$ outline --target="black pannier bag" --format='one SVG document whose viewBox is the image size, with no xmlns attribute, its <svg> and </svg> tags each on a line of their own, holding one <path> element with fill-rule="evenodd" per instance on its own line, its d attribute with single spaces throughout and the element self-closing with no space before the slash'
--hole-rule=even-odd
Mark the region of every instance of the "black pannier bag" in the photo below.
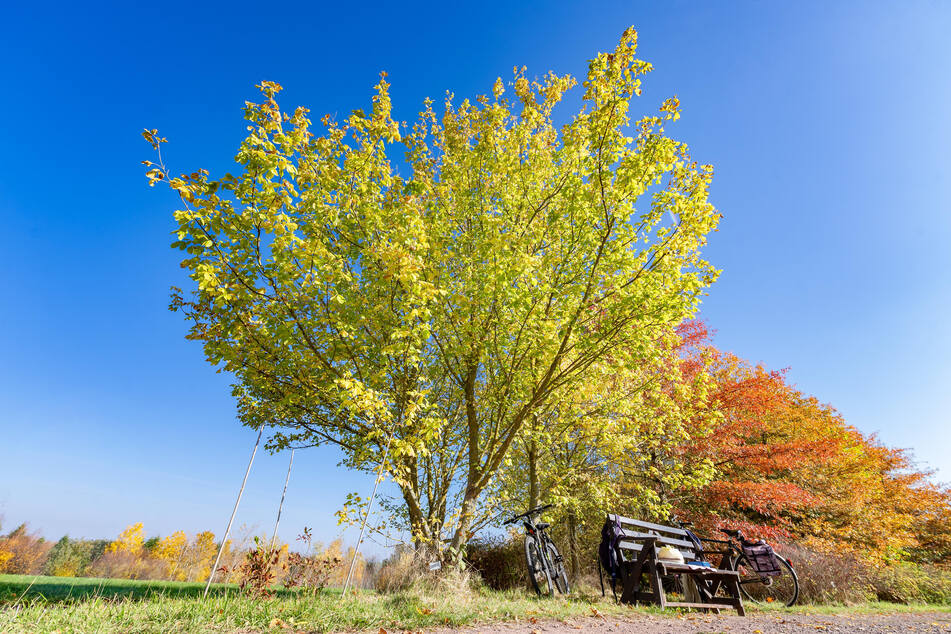
<svg viewBox="0 0 951 634">
<path fill-rule="evenodd" d="M 742 546 L 742 550 L 745 557 L 755 572 L 760 575 L 765 576 L 775 576 L 781 574 L 782 571 L 780 562 L 771 546 L 761 539 L 759 542 L 744 542 Z"/>
<path fill-rule="evenodd" d="M 618 560 L 616 547 L 624 534 L 619 522 L 615 519 L 608 519 L 602 527 L 601 538 L 598 551 L 599 571 L 599 579 L 601 583 L 602 595 L 604 595 L 604 588 L 602 570 L 608 573 L 612 591 L 615 591 L 616 582 L 620 575 L 620 564 Z"/>
</svg>

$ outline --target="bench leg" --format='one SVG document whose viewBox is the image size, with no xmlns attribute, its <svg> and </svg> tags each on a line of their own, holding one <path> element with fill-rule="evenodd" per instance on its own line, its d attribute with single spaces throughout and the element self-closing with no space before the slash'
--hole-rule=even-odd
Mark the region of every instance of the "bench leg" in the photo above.
<svg viewBox="0 0 951 634">
<path fill-rule="evenodd" d="M 630 603 L 636 606 L 638 603 L 638 598 L 641 592 L 642 576 L 646 570 L 650 576 L 652 571 L 656 572 L 656 567 L 652 562 L 653 548 L 651 544 L 650 548 L 645 547 L 634 561 L 627 566 L 628 576 L 624 583 L 624 591 L 622 595 L 621 603 Z"/>
<path fill-rule="evenodd" d="M 622 585 L 622 589 L 620 602 L 637 605 L 637 596 L 640 590 L 641 582 L 641 577 L 643 573 L 643 563 L 639 561 L 627 562 L 622 568 L 622 573 L 621 577 Z"/>
<path fill-rule="evenodd" d="M 691 578 L 696 587 L 701 603 L 707 603 L 712 600 L 716 593 L 716 584 L 719 584 L 718 580 L 709 581 L 701 575 L 692 575 Z M 716 614 L 720 614 L 720 608 L 716 607 L 704 608 L 705 611 L 712 612 Z"/>
<path fill-rule="evenodd" d="M 745 609 L 743 605 L 742 597 L 738 578 L 734 577 L 729 584 L 731 594 L 734 600 L 734 606 L 739 616 L 745 616 Z"/>
<path fill-rule="evenodd" d="M 650 568 L 650 577 L 654 602 L 662 608 L 666 608 L 666 595 L 663 587 L 663 583 L 660 574 L 656 565 L 652 565 Z"/>
</svg>

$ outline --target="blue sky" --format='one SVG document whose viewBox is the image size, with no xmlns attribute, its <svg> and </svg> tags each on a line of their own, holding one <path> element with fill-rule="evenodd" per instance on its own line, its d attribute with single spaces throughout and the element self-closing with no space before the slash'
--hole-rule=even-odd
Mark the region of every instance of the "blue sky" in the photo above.
<svg viewBox="0 0 951 634">
<path fill-rule="evenodd" d="M 646 111 L 676 93 L 684 116 L 671 131 L 717 169 L 711 196 L 725 216 L 706 253 L 724 271 L 702 308 L 722 347 L 775 368 L 787 367 L 798 387 L 837 407 L 851 423 L 892 445 L 908 447 L 950 481 L 951 339 L 946 323 L 951 307 L 949 275 L 951 140 L 951 3 L 933 1 L 896 3 L 504 2 L 413 4 L 124 3 L 99 5 L 23 3 L 6 8 L 0 43 L 5 95 L 0 104 L 0 214 L 3 242 L 0 276 L 0 504 L 5 527 L 25 520 L 48 536 L 110 537 L 131 522 L 143 521 L 149 534 L 223 529 L 255 436 L 236 423 L 227 377 L 214 373 L 178 315 L 166 311 L 169 285 L 184 284 L 177 253 L 169 248 L 175 199 L 167 190 L 147 188 L 140 160 L 152 157 L 139 132 L 153 126 L 170 139 L 166 154 L 173 171 L 226 170 L 244 131 L 240 108 L 262 78 L 284 84 L 283 105 L 307 105 L 316 115 L 365 107 L 380 69 L 389 71 L 397 117 L 411 119 L 425 96 L 485 94 L 496 77 L 523 63 L 534 76 L 550 70 L 583 76 L 588 58 L 612 46 L 631 23 L 640 31 L 641 56 L 656 65 L 633 112 Z M 371 479 L 339 469 L 333 449 L 298 452 L 282 523 L 287 540 L 307 524 L 324 541 L 338 535 L 333 514 L 349 491 L 367 492 Z M 237 522 L 267 529 L 273 522 L 288 457 L 263 454 L 255 465 Z"/>
</svg>

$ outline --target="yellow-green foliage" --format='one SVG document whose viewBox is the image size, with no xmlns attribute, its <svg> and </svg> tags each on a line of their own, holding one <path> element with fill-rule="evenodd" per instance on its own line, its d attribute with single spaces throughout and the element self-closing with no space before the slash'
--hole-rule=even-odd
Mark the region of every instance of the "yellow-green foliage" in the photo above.
<svg viewBox="0 0 951 634">
<path fill-rule="evenodd" d="M 150 548 L 146 548 L 145 530 L 142 522 L 129 525 L 113 542 L 107 546 L 103 555 L 91 564 L 91 573 L 112 578 L 145 579 L 165 579 L 179 581 L 202 581 L 208 578 L 217 550 L 214 533 L 208 531 L 202 532 L 189 539 L 183 531 L 177 531 L 154 542 Z M 225 550 L 229 550 L 231 545 L 229 541 Z"/>
<path fill-rule="evenodd" d="M 176 531 L 170 535 L 161 539 L 153 550 L 153 556 L 165 563 L 167 578 L 171 580 L 181 581 L 185 581 L 186 576 L 183 566 L 184 556 L 189 543 L 184 531 Z"/>
<path fill-rule="evenodd" d="M 142 521 L 129 526 L 119 534 L 118 538 L 109 545 L 106 549 L 106 553 L 128 553 L 133 555 L 137 555 L 141 553 L 145 539 L 144 527 Z"/>
<path fill-rule="evenodd" d="M 175 178 L 164 164 L 147 164 L 149 183 L 166 182 L 180 197 L 175 242 L 191 279 L 191 293 L 176 293 L 171 306 L 184 312 L 209 361 L 234 374 L 239 417 L 247 426 L 277 428 L 271 447 L 301 442 L 338 443 L 349 467 L 372 470 L 387 451 L 386 472 L 400 488 L 401 517 L 416 540 L 436 545 L 446 533 L 453 537 L 446 552 L 457 558 L 473 530 L 494 514 L 493 483 L 521 432 L 538 417 L 565 406 L 584 388 L 608 376 L 619 377 L 620 390 L 601 389 L 604 410 L 623 415 L 631 408 L 670 407 L 658 392 L 636 401 L 643 366 L 672 328 L 696 312 L 703 292 L 719 273 L 700 253 L 720 216 L 707 197 L 713 167 L 698 162 L 666 129 L 681 117 L 679 100 L 668 97 L 656 111 L 635 115 L 630 107 L 652 65 L 637 58 L 637 33 L 631 27 L 612 50 L 594 56 L 582 81 L 550 72 L 533 81 L 524 67 L 473 99 L 427 100 L 412 126 L 394 120 L 388 81 L 381 77 L 368 108 L 313 125 L 306 107 L 283 111 L 277 101 L 280 85 L 261 81 L 261 101 L 245 105 L 247 135 L 238 150 L 234 173 L 216 179 L 202 169 Z M 681 431 L 666 420 L 640 437 L 646 444 Z M 555 112 L 580 82 L 578 109 L 572 113 Z M 143 136 L 157 151 L 165 139 L 148 129 Z"/>
</svg>

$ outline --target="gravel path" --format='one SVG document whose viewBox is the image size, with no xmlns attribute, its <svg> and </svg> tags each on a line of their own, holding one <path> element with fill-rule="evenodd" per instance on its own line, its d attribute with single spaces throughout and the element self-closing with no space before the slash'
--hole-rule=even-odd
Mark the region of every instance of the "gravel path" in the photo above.
<svg viewBox="0 0 951 634">
<path fill-rule="evenodd" d="M 864 633 L 939 632 L 951 632 L 951 613 L 915 613 L 908 614 L 813 615 L 801 614 L 766 615 L 760 614 L 744 617 L 732 615 L 707 615 L 693 614 L 678 616 L 633 615 L 629 617 L 592 617 L 579 620 L 525 622 L 470 627 L 453 630 L 447 629 L 433 630 L 428 634 L 469 634 L 478 632 L 492 634 L 573 634 L 580 632 L 623 634 L 711 634 L 715 633 L 738 634 L 768 634 L 794 632 Z"/>
</svg>

